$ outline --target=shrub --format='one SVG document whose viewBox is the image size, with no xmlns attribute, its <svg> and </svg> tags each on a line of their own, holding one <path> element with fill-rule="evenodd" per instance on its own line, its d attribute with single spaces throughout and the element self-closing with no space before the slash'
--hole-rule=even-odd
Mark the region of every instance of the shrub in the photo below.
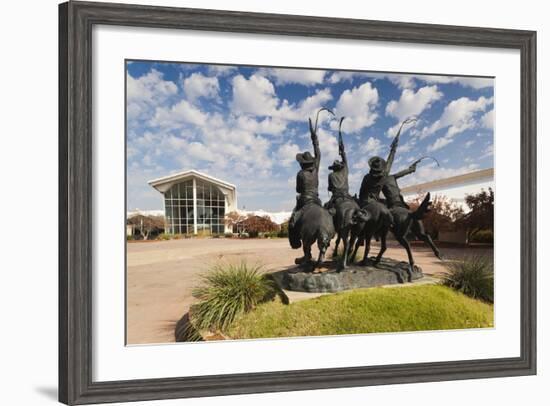
<svg viewBox="0 0 550 406">
<path fill-rule="evenodd" d="M 288 238 L 289 234 L 288 230 L 289 222 L 288 220 L 280 225 L 280 230 L 278 233 L 278 237 L 281 238 Z"/>
<path fill-rule="evenodd" d="M 288 230 L 289 229 L 282 229 L 277 233 L 277 237 L 282 238 L 288 238 L 289 235 Z"/>
<path fill-rule="evenodd" d="M 261 265 L 248 266 L 244 261 L 237 265 L 216 265 L 202 277 L 202 285 L 194 289 L 193 296 L 201 301 L 191 307 L 191 319 L 195 328 L 200 331 L 206 330 L 221 331 L 227 329 L 236 317 L 253 309 L 260 303 L 273 299 L 278 293 L 278 288 L 274 281 L 260 273 Z"/>
<path fill-rule="evenodd" d="M 448 273 L 444 275 L 442 283 L 446 286 L 453 288 L 471 297 L 487 301 L 492 303 L 494 300 L 494 274 L 493 265 L 491 261 L 485 257 L 481 256 L 473 256 L 457 262 L 451 262 L 446 265 L 448 269 Z"/>
<path fill-rule="evenodd" d="M 225 238 L 233 238 L 233 233 L 227 232 L 224 234 Z"/>
<path fill-rule="evenodd" d="M 475 233 L 470 237 L 470 241 L 468 242 L 481 243 L 493 243 L 494 241 L 494 235 L 492 230 L 480 230 Z"/>
<path fill-rule="evenodd" d="M 174 238 L 174 235 L 165 233 L 161 234 L 160 234 L 158 238 L 161 240 L 170 240 Z"/>
</svg>

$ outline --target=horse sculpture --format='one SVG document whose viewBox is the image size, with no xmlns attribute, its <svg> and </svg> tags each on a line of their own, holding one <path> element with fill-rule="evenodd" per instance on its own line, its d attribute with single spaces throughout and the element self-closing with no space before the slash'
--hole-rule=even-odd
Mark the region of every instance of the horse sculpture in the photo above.
<svg viewBox="0 0 550 406">
<path fill-rule="evenodd" d="M 430 204 L 430 193 L 427 193 L 420 205 L 415 211 L 399 206 L 393 207 L 390 209 L 393 219 L 391 230 L 396 239 L 405 249 L 407 253 L 409 262 L 408 273 L 409 282 L 411 282 L 415 264 L 411 249 L 407 237 L 410 232 L 420 240 L 428 244 L 438 259 L 444 260 L 440 252 L 429 235 L 425 232 L 422 220 L 429 210 Z"/>
<path fill-rule="evenodd" d="M 343 140 L 341 128 L 345 117 L 340 117 L 339 128 L 338 141 L 340 160 L 335 160 L 332 165 L 327 168 L 332 171 L 328 177 L 328 190 L 332 193 L 331 199 L 324 205 L 334 213 L 334 222 L 336 231 L 338 236 L 335 251 L 336 253 L 340 241 L 343 241 L 344 249 L 340 265 L 339 270 L 347 267 L 348 263 L 348 257 L 350 250 L 349 243 L 351 235 L 358 232 L 362 225 L 367 220 L 366 214 L 362 212 L 357 202 L 349 193 L 349 187 L 348 178 L 349 172 L 348 163 Z"/>
<path fill-rule="evenodd" d="M 332 217 L 326 209 L 315 203 L 310 203 L 303 207 L 303 212 L 296 224 L 293 233 L 293 239 L 289 233 L 291 247 L 295 249 L 303 247 L 304 257 L 296 260 L 296 264 L 305 265 L 313 265 L 313 270 L 319 266 L 324 260 L 325 255 L 332 239 L 335 235 L 335 230 Z M 311 248 L 316 242 L 319 253 L 316 263 L 312 262 Z"/>
<path fill-rule="evenodd" d="M 343 253 L 339 270 L 347 268 L 350 261 L 354 256 L 350 256 L 351 249 L 353 248 L 353 244 L 357 237 L 365 227 L 371 217 L 367 210 L 362 210 L 354 199 L 343 199 L 336 202 L 335 211 L 334 222 L 337 233 L 337 239 L 335 247 L 335 252 L 337 252 L 340 241 L 343 241 Z"/>
<path fill-rule="evenodd" d="M 313 265 L 313 269 L 320 265 L 329 246 L 331 240 L 335 234 L 333 220 L 328 210 L 323 207 L 318 195 L 318 178 L 321 155 L 317 133 L 319 113 L 326 110 L 332 113 L 329 109 L 323 108 L 318 111 L 314 127 L 310 119 L 308 120 L 312 143 L 314 151 L 314 156 L 308 151 L 297 154 L 296 158 L 301 168 L 297 175 L 296 181 L 297 203 L 289 223 L 289 242 L 293 249 L 303 248 L 304 256 L 296 260 L 296 264 Z M 316 241 L 319 249 L 319 255 L 316 263 L 312 262 L 311 247 Z"/>
<path fill-rule="evenodd" d="M 364 241 L 365 249 L 361 265 L 368 265 L 368 257 L 370 250 L 370 244 L 373 237 L 380 239 L 381 246 L 378 254 L 374 261 L 374 265 L 379 263 L 387 248 L 386 243 L 387 235 L 393 223 L 393 217 L 389 209 L 383 204 L 376 200 L 371 200 L 364 206 L 362 210 L 365 220 L 358 223 L 358 227 L 354 228 L 350 241 L 350 249 L 355 245 L 353 253 L 350 257 L 353 260 L 356 256 L 359 248 Z"/>
<path fill-rule="evenodd" d="M 381 250 L 374 262 L 379 262 L 386 248 L 387 226 L 381 226 L 377 231 L 375 226 L 378 220 L 384 224 L 388 223 L 387 218 L 391 218 L 391 225 L 389 229 L 394 235 L 398 242 L 404 247 L 407 252 L 409 262 L 408 273 L 408 278 L 411 282 L 414 269 L 414 261 L 407 237 L 410 231 L 421 240 L 427 243 L 438 258 L 442 259 L 440 252 L 434 244 L 430 236 L 425 232 L 422 220 L 430 208 L 430 194 L 428 193 L 420 205 L 415 211 L 411 211 L 400 190 L 397 180 L 416 171 L 416 166 L 423 158 L 414 162 L 407 168 L 392 174 L 390 172 L 397 148 L 400 135 L 405 124 L 415 122 L 416 118 L 408 118 L 401 125 L 390 147 L 390 152 L 386 161 L 380 157 L 373 157 L 369 159 L 370 172 L 362 179 L 359 198 L 362 208 L 372 213 L 372 227 L 366 225 L 364 234 L 357 243 L 361 244 L 361 239 L 365 241 L 366 248 L 363 263 L 367 261 L 370 242 L 373 236 L 379 236 L 381 240 Z M 382 202 L 379 201 L 380 193 L 384 195 L 388 213 L 381 211 Z M 372 205 L 370 210 L 366 207 Z"/>
<path fill-rule="evenodd" d="M 377 256 L 374 260 L 374 265 L 379 263 L 386 249 L 386 241 L 388 232 L 391 231 L 394 236 L 399 243 L 407 252 L 409 265 L 407 269 L 408 281 L 411 283 L 415 266 L 414 259 L 407 236 L 411 233 L 421 240 L 427 243 L 433 251 L 437 258 L 443 260 L 440 252 L 433 242 L 430 236 L 425 232 L 422 220 L 429 211 L 430 201 L 430 193 L 427 193 L 421 204 L 415 211 L 399 206 L 393 207 L 389 210 L 383 203 L 373 200 L 361 209 L 366 213 L 367 220 L 362 224 L 362 228 L 358 234 L 352 235 L 350 245 L 355 244 L 354 251 L 350 258 L 355 258 L 360 245 L 364 242 L 365 246 L 365 250 L 361 265 L 369 265 L 368 255 L 370 250 L 370 244 L 373 237 L 377 237 L 380 239 L 381 247 Z"/>
</svg>

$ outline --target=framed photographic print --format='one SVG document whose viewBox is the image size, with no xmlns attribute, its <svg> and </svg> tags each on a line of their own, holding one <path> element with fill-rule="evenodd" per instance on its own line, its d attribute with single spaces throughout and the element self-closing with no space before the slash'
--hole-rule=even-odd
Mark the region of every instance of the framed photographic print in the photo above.
<svg viewBox="0 0 550 406">
<path fill-rule="evenodd" d="M 536 32 L 526 31 L 68 1 L 59 7 L 60 294 L 59 367 L 60 402 L 76 404 L 192 397 L 536 374 L 536 218 Z"/>
</svg>

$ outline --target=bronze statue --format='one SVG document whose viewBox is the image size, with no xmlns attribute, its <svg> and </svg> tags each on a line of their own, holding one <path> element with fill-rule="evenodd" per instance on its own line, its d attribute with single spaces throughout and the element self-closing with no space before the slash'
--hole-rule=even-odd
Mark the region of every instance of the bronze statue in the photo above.
<svg viewBox="0 0 550 406">
<path fill-rule="evenodd" d="M 314 151 L 314 156 L 308 151 L 296 154 L 296 159 L 301 168 L 296 177 L 297 202 L 289 222 L 289 241 L 292 248 L 297 249 L 303 247 L 304 256 L 295 260 L 296 264 L 311 264 L 311 247 L 316 241 L 319 249 L 319 256 L 314 268 L 322 262 L 327 249 L 335 233 L 332 217 L 328 211 L 323 207 L 318 195 L 318 188 L 319 182 L 318 178 L 321 155 L 317 133 L 319 112 L 329 109 L 324 108 L 318 111 L 314 128 L 310 119 L 308 119 L 311 138 Z"/>
<path fill-rule="evenodd" d="M 380 192 L 384 195 L 384 202 L 391 214 L 392 220 L 390 229 L 399 243 L 406 249 L 409 261 L 408 278 L 411 282 L 414 268 L 414 260 L 407 237 L 408 233 L 412 232 L 416 237 L 428 244 L 438 258 L 443 258 L 429 235 L 425 232 L 422 220 L 429 210 L 431 204 L 429 192 L 425 197 L 419 207 L 413 212 L 404 200 L 397 182 L 399 178 L 415 172 L 418 161 L 414 162 L 409 168 L 391 175 L 390 173 L 402 128 L 406 124 L 417 120 L 413 118 L 408 118 L 401 125 L 396 136 L 391 145 L 389 155 L 386 161 L 379 157 L 374 157 L 369 160 L 370 171 L 363 179 L 359 197 L 362 207 L 366 209 L 370 205 L 382 203 L 379 198 Z M 367 253 L 370 246 L 370 239 L 377 234 L 367 227 L 364 235 Z M 382 247 L 381 252 L 385 251 L 385 236 L 381 234 L 379 235 L 382 240 Z M 381 256 L 380 252 L 375 260 L 380 262 Z M 366 255 L 363 260 L 366 261 Z"/>
<path fill-rule="evenodd" d="M 348 178 L 348 163 L 345 151 L 341 129 L 344 116 L 339 121 L 339 154 L 342 161 L 336 160 L 328 169 L 333 171 L 329 174 L 328 181 L 328 189 L 332 194 L 330 199 L 325 206 L 334 213 L 334 223 L 337 234 L 337 238 L 335 248 L 336 253 L 341 240 L 343 243 L 343 253 L 339 270 L 340 269 L 346 268 L 348 264 L 351 250 L 354 245 L 350 245 L 350 241 L 358 235 L 369 217 L 367 212 L 362 211 L 357 202 L 349 193 Z"/>
<path fill-rule="evenodd" d="M 400 192 L 397 182 L 399 178 L 415 172 L 416 168 L 416 163 L 404 170 L 391 175 L 390 174 L 402 129 L 405 125 L 416 121 L 416 118 L 407 118 L 401 125 L 390 147 L 390 151 L 387 160 L 377 156 L 370 158 L 368 162 L 370 169 L 369 173 L 363 178 L 360 190 L 359 199 L 362 206 L 366 204 L 372 199 L 379 200 L 379 196 L 381 191 L 388 200 L 386 204 L 390 207 L 396 204 L 402 205 L 404 207 L 408 208 Z"/>
</svg>

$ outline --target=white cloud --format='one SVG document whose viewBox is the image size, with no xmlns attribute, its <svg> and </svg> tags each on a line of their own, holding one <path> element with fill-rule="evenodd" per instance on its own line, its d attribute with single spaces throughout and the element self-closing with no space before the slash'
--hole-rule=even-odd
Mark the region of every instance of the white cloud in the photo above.
<svg viewBox="0 0 550 406">
<path fill-rule="evenodd" d="M 433 144 L 428 147 L 428 152 L 432 152 L 440 149 L 453 142 L 453 138 L 448 136 L 443 136 L 439 138 L 433 143 Z"/>
<path fill-rule="evenodd" d="M 237 71 L 237 67 L 233 66 L 215 65 L 208 65 L 208 74 L 212 76 L 226 76 L 231 74 Z"/>
<path fill-rule="evenodd" d="M 416 139 L 414 138 L 410 138 L 407 142 L 398 146 L 398 152 L 403 153 L 409 152 L 410 151 L 415 147 L 416 143 Z"/>
<path fill-rule="evenodd" d="M 295 160 L 296 154 L 300 152 L 299 146 L 291 142 L 287 142 L 279 147 L 277 154 L 278 159 L 281 165 L 288 166 L 292 164 Z"/>
<path fill-rule="evenodd" d="M 183 80 L 183 86 L 184 92 L 188 100 L 192 102 L 201 97 L 212 99 L 218 98 L 219 86 L 218 79 L 215 77 L 208 77 L 204 76 L 200 73 L 193 73 L 188 77 Z"/>
<path fill-rule="evenodd" d="M 480 89 L 493 86 L 494 82 L 493 78 L 466 77 L 454 76 L 448 76 L 426 75 L 420 75 L 416 78 L 424 81 L 427 83 L 436 83 L 442 84 L 457 83 L 465 87 L 470 87 L 476 89 Z"/>
<path fill-rule="evenodd" d="M 258 74 L 262 76 L 266 76 L 273 79 L 277 85 L 294 84 L 299 84 L 307 86 L 317 85 L 323 82 L 326 72 L 323 70 L 301 69 L 273 68 L 263 68 L 258 70 Z"/>
<path fill-rule="evenodd" d="M 241 75 L 237 75 L 232 79 L 233 91 L 233 97 L 231 105 L 235 113 L 245 113 L 262 116 L 270 116 L 276 111 L 279 101 L 276 95 L 274 86 L 269 80 L 262 76 L 254 74 L 248 79 Z"/>
<path fill-rule="evenodd" d="M 382 142 L 378 139 L 373 137 L 369 137 L 366 143 L 363 143 L 360 148 L 360 151 L 363 153 L 373 155 L 377 155 L 380 151 L 382 147 Z"/>
<path fill-rule="evenodd" d="M 316 93 L 303 100 L 296 106 L 285 107 L 281 109 L 282 117 L 294 121 L 301 121 L 310 116 L 313 120 L 313 115 L 323 106 L 329 101 L 332 100 L 332 95 L 329 88 L 316 90 Z M 320 121 L 329 117 L 326 114 L 319 117 Z"/>
<path fill-rule="evenodd" d="M 368 77 L 375 80 L 387 79 L 396 85 L 401 89 L 414 89 L 416 86 L 416 81 L 421 81 L 428 84 L 449 84 L 456 83 L 465 87 L 469 87 L 475 89 L 480 89 L 494 86 L 494 80 L 491 78 L 467 77 L 453 76 L 429 75 L 422 75 L 400 74 L 373 72 L 333 72 L 328 78 L 329 83 L 337 83 L 345 81 L 350 81 L 356 77 Z"/>
<path fill-rule="evenodd" d="M 336 71 L 338 72 L 334 72 L 329 76 L 328 81 L 329 83 L 334 84 L 345 81 L 350 81 L 356 76 L 356 72 L 352 72 Z"/>
<path fill-rule="evenodd" d="M 481 121 L 483 126 L 488 129 L 493 129 L 494 127 L 494 109 L 493 109 L 489 111 L 482 116 Z"/>
<path fill-rule="evenodd" d="M 262 134 L 268 134 L 277 135 L 282 133 L 286 128 L 286 122 L 283 120 L 277 118 L 267 117 L 262 120 L 258 121 L 251 117 L 242 115 L 236 118 L 236 123 L 238 128 L 255 133 Z"/>
<path fill-rule="evenodd" d="M 398 74 L 383 73 L 375 72 L 356 72 L 336 71 L 331 74 L 328 78 L 328 82 L 332 84 L 338 83 L 340 82 L 351 81 L 355 78 L 367 78 L 376 80 L 387 79 L 396 85 L 401 89 L 410 88 L 414 88 L 415 84 L 414 77 L 410 75 Z"/>
<path fill-rule="evenodd" d="M 475 117 L 478 113 L 486 110 L 493 102 L 493 98 L 486 98 L 482 96 L 475 100 L 465 97 L 461 97 L 450 102 L 445 108 L 440 118 L 434 122 L 431 126 L 424 127 L 420 134 L 420 138 L 426 137 L 434 133 L 439 130 L 447 128 L 445 137 L 449 139 L 458 134 L 468 129 L 474 128 L 477 124 Z M 443 140 L 438 143 L 443 146 L 449 144 Z M 435 144 L 431 147 L 435 147 Z"/>
<path fill-rule="evenodd" d="M 152 113 L 155 107 L 165 102 L 171 97 L 178 93 L 178 87 L 173 81 L 167 81 L 163 79 L 163 74 L 156 70 L 152 69 L 149 73 L 138 78 L 134 78 L 127 73 L 127 116 L 131 128 L 138 121 L 142 121 L 150 119 Z"/>
<path fill-rule="evenodd" d="M 151 126 L 175 129 L 176 128 L 180 128 L 186 124 L 191 124 L 197 126 L 203 126 L 209 119 L 209 115 L 190 103 L 186 100 L 181 100 L 180 102 L 170 107 L 158 107 L 150 123 Z"/>
<path fill-rule="evenodd" d="M 366 82 L 360 86 L 345 90 L 341 95 L 335 107 L 335 113 L 339 116 L 347 117 L 342 126 L 342 131 L 353 133 L 370 126 L 376 121 L 378 115 L 375 111 L 379 98 L 377 89 L 369 82 Z M 335 129 L 338 125 L 334 121 L 331 128 Z"/>
<path fill-rule="evenodd" d="M 416 85 L 414 78 L 414 77 L 407 75 L 390 75 L 388 77 L 391 82 L 395 84 L 401 89 L 413 89 Z"/>
<path fill-rule="evenodd" d="M 432 163 L 420 165 L 414 175 L 402 178 L 399 182 L 401 187 L 405 187 L 409 185 L 422 183 L 431 181 L 460 175 L 474 171 L 479 169 L 479 165 L 474 163 L 453 168 L 445 167 L 446 166 L 438 167 L 433 161 Z"/>
<path fill-rule="evenodd" d="M 399 100 L 393 100 L 388 103 L 386 107 L 386 114 L 398 119 L 399 123 L 411 116 L 418 116 L 435 102 L 443 97 L 443 93 L 439 91 L 437 85 L 419 88 L 416 92 L 411 89 L 404 89 L 401 94 Z"/>
<path fill-rule="evenodd" d="M 271 117 L 273 125 L 283 126 L 284 121 L 303 121 L 308 117 L 312 117 L 320 107 L 333 98 L 329 88 L 319 89 L 312 95 L 300 101 L 297 105 L 289 104 L 287 100 L 280 101 L 276 94 L 273 84 L 263 76 L 253 75 L 248 79 L 244 78 L 241 74 L 233 78 L 233 99 L 231 104 L 233 109 L 233 114 L 245 114 L 264 117 Z"/>
<path fill-rule="evenodd" d="M 153 68 L 150 72 L 136 79 L 127 73 L 127 98 L 128 102 L 141 101 L 151 102 L 162 101 L 169 97 L 177 93 L 177 87 L 175 83 L 171 81 L 165 81 L 163 78 L 163 74 Z"/>
<path fill-rule="evenodd" d="M 494 155 L 494 146 L 493 144 L 489 144 L 485 149 L 481 158 L 489 157 Z"/>
</svg>

